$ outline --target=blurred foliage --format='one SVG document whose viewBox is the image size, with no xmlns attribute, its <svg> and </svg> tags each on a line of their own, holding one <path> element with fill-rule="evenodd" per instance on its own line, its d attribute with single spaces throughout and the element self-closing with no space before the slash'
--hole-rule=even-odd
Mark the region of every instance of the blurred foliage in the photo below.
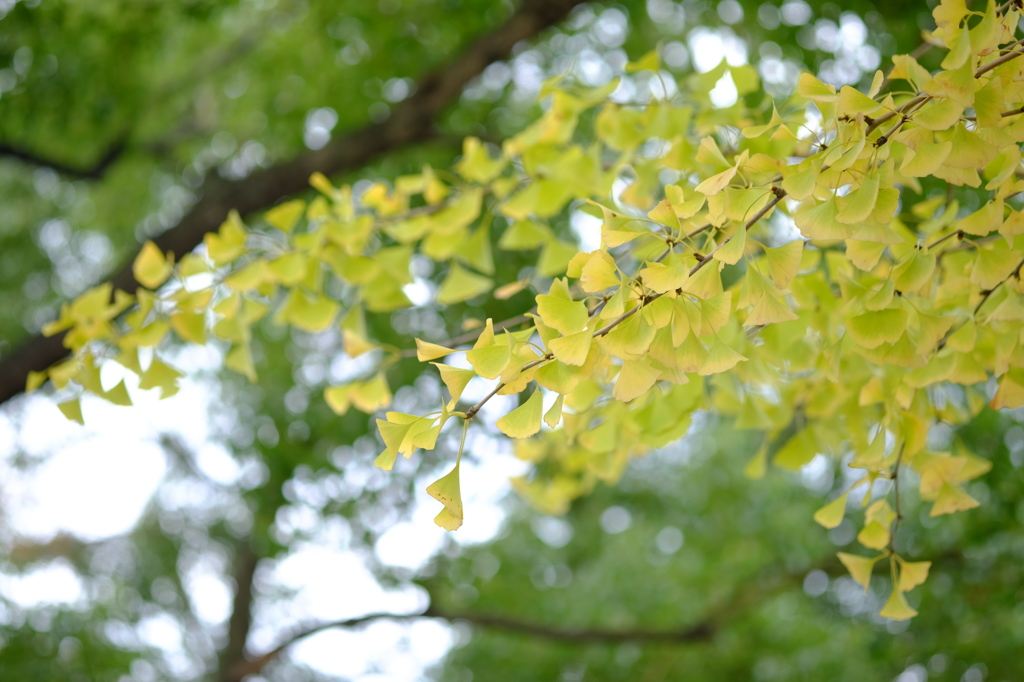
<svg viewBox="0 0 1024 682">
<path fill-rule="evenodd" d="M 914 680 L 1019 679 L 1024 617 L 1021 607 L 1024 477 L 1020 422 L 989 410 L 956 435 L 995 466 L 971 491 L 987 502 L 966 515 L 940 520 L 929 518 L 927 504 L 910 503 L 896 543 L 898 552 L 934 559 L 931 576 L 916 599 L 929 604 L 909 624 L 887 621 L 874 615 L 888 595 L 888 581 L 878 575 L 867 596 L 834 559 L 836 550 L 857 551 L 850 520 L 834 530 L 809 529 L 805 520 L 815 507 L 816 492 L 830 488 L 839 465 L 821 458 L 798 476 L 773 471 L 766 480 L 749 481 L 741 472 L 752 445 L 728 424 L 711 421 L 677 447 L 666 449 L 633 466 L 619 486 L 600 489 L 576 504 L 565 518 L 547 517 L 518 504 L 503 537 L 438 561 L 424 582 L 435 604 L 449 611 L 504 615 L 560 628 L 684 631 L 701 624 L 711 629 L 708 641 L 657 644 L 561 642 L 478 627 L 434 674 L 440 680 L 584 679 L 589 680 L 891 680 L 910 668 Z"/>
<path fill-rule="evenodd" d="M 393 0 L 316 3 L 299 0 L 0 2 L 0 145 L 77 172 L 70 173 L 0 153 L 0 293 L 0 358 L 56 315 L 57 304 L 103 278 L 146 238 L 175 225 L 211 173 L 234 178 L 294 156 L 316 142 L 316 124 L 344 132 L 380 118 L 416 77 L 443 62 L 509 15 L 511 4 L 492 0 Z M 752 607 L 723 618 L 712 642 L 682 645 L 564 645 L 477 630 L 437 674 L 442 679 L 546 679 L 734 679 L 875 679 L 921 663 L 935 679 L 959 679 L 966 666 L 984 662 L 992 679 L 1013 679 L 1016 649 L 1024 634 L 1019 591 L 1021 474 L 1003 447 L 1006 418 L 990 414 L 961 436 L 995 464 L 983 508 L 942 522 L 916 544 L 910 522 L 900 531 L 912 556 L 966 548 L 937 565 L 921 596 L 936 605 L 895 636 L 866 614 L 877 609 L 877 594 L 863 601 L 848 578 L 837 578 L 814 598 L 801 590 L 815 566 L 839 576 L 831 556 L 841 536 L 807 526 L 817 500 L 780 473 L 753 486 L 739 474 L 750 449 L 734 431 L 710 424 L 697 441 L 647 459 L 616 489 L 602 490 L 575 505 L 567 519 L 573 538 L 561 548 L 544 544 L 532 529 L 556 526 L 517 503 L 502 538 L 440 561 L 423 583 L 440 605 L 567 626 L 674 628 L 700 622 L 737 596 L 751 593 Z M 289 334 L 268 324 L 260 329 L 261 385 L 219 376 L 223 412 L 211 416 L 244 473 L 230 486 L 205 479 L 187 452 L 168 446 L 169 474 L 137 527 L 125 537 L 32 549 L 5 532 L 0 572 L 12 577 L 56 565 L 80 574 L 87 593 L 82 602 L 24 606 L 6 597 L 0 600 L 0 668 L 5 679 L 200 679 L 211 675 L 227 626 L 198 619 L 186 579 L 199 564 L 230 580 L 234 556 L 243 546 L 271 559 L 327 534 L 369 556 L 378 536 L 408 512 L 419 476 L 444 465 L 425 457 L 402 478 L 375 470 L 372 420 L 354 412 L 339 419 L 320 401 L 318 386 L 340 350 L 339 338 Z M 451 163 L 465 134 L 494 139 L 517 131 L 535 112 L 534 93 L 540 78 L 588 63 L 621 65 L 660 44 L 675 75 L 691 71 L 697 35 L 719 30 L 780 79 L 804 67 L 857 81 L 870 76 L 872 59 L 915 48 L 931 9 L 915 1 L 790 4 L 790 16 L 777 3 L 631 0 L 582 6 L 562 27 L 476 80 L 442 123 L 441 140 L 384 158 L 338 182 L 385 178 Z M 375 338 L 400 344 L 411 329 L 433 324 L 438 338 L 468 316 L 466 306 L 453 306 L 444 319 L 411 319 L 408 313 L 370 318 Z M 388 376 L 399 402 L 433 401 L 437 384 L 413 384 L 418 366 L 412 361 L 392 366 Z M 180 633 L 181 653 L 171 656 L 141 635 L 158 622 Z M 599 519 L 611 506 L 627 510 L 633 525 L 618 535 L 602 532 Z M 847 55 L 835 39 L 860 15 L 865 51 Z M 318 679 L 314 672 L 283 660 L 274 673 L 282 679 Z M 512 299 L 485 313 L 499 319 L 522 312 L 524 299 Z M 684 543 L 675 553 L 657 550 L 656 537 L 671 545 L 671 527 L 680 529 Z M 255 590 L 268 613 L 289 595 Z M 408 575 L 378 567 L 383 581 L 402 584 Z M 95 178 L 85 177 L 112 151 L 117 158 Z M 512 257 L 499 263 L 499 276 L 519 271 Z"/>
</svg>

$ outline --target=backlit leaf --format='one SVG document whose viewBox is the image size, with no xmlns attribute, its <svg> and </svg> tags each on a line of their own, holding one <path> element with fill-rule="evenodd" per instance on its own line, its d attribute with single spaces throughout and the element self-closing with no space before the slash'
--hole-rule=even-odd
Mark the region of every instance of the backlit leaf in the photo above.
<svg viewBox="0 0 1024 682">
<path fill-rule="evenodd" d="M 542 392 L 536 389 L 527 401 L 497 421 L 496 427 L 507 435 L 514 438 L 527 438 L 537 433 L 540 429 L 543 411 Z"/>
</svg>

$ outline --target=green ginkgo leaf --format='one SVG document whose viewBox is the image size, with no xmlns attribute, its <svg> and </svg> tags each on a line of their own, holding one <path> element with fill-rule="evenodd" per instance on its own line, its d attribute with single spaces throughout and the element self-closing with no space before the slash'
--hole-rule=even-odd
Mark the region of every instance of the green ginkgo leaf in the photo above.
<svg viewBox="0 0 1024 682">
<path fill-rule="evenodd" d="M 546 325 L 558 331 L 564 335 L 570 335 L 580 331 L 586 327 L 588 319 L 588 313 L 586 304 L 580 301 L 575 301 L 551 295 L 541 294 L 536 297 L 538 308 L 538 313 Z"/>
<path fill-rule="evenodd" d="M 492 289 L 493 283 L 491 279 L 474 273 L 464 268 L 457 263 L 452 263 L 448 274 L 442 283 L 438 292 L 437 301 L 443 305 L 449 305 L 461 302 L 486 293 Z"/>
<path fill-rule="evenodd" d="M 461 497 L 460 476 L 460 461 L 455 466 L 450 472 L 427 487 L 426 492 L 445 506 L 434 520 L 435 524 L 449 531 L 454 531 L 461 527 L 464 517 L 463 505 Z"/>
</svg>

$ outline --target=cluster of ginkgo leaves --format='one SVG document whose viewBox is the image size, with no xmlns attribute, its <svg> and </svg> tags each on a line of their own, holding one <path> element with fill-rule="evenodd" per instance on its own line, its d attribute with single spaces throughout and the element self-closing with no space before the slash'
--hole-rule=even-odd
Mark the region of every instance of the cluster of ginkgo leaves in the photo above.
<svg viewBox="0 0 1024 682">
<path fill-rule="evenodd" d="M 1019 274 L 1024 263 L 1021 148 L 1024 131 L 1024 42 L 1015 37 L 1021 10 L 1015 3 L 970 12 L 962 0 L 945 0 L 934 11 L 937 28 L 927 39 L 944 52 L 939 71 L 930 73 L 911 55 L 896 56 L 890 74 L 877 73 L 867 91 L 833 87 L 803 73 L 792 97 L 775 103 L 761 94 L 755 69 L 726 65 L 681 81 L 673 97 L 633 104 L 611 101 L 618 82 L 591 89 L 558 77 L 543 87 L 544 115 L 497 150 L 469 138 L 452 174 L 422 173 L 375 184 L 358 196 L 315 174 L 316 199 L 283 203 L 264 216 L 276 232 L 250 232 L 234 214 L 195 252 L 177 262 L 148 242 L 134 263 L 141 289 L 133 296 L 101 285 L 67 306 L 46 333 L 64 331 L 71 358 L 29 378 L 29 390 L 52 380 L 67 418 L 82 421 L 81 392 L 130 405 L 124 382 L 105 389 L 98 372 L 102 359 L 114 360 L 139 376 L 139 386 L 174 394 L 180 373 L 153 352 L 173 331 L 180 341 L 204 345 L 211 336 L 229 344 L 225 364 L 255 380 L 249 330 L 264 316 L 312 333 L 340 325 L 347 356 L 375 352 L 379 369 L 358 381 L 326 388 L 325 399 L 336 412 L 385 410 L 391 401 L 386 367 L 414 351 L 383 347 L 369 337 L 365 317 L 412 306 L 405 292 L 414 253 L 443 265 L 433 306 L 486 297 L 508 298 L 529 287 L 542 291 L 520 319 L 485 322 L 469 341 L 416 340 L 415 355 L 447 388 L 448 398 L 430 415 L 388 412 L 377 422 L 385 448 L 375 463 L 386 470 L 418 449 L 432 449 L 449 419 L 461 420 L 463 445 L 469 424 L 493 395 L 520 395 L 520 404 L 495 424 L 538 469 L 515 486 L 540 509 L 557 514 L 600 481 L 615 482 L 630 459 L 684 436 L 695 411 L 709 408 L 763 434 L 763 444 L 747 466 L 748 476 L 763 476 L 767 463 L 797 471 L 820 453 L 845 459 L 855 472 L 846 491 L 817 511 L 815 521 L 830 529 L 841 523 L 856 492 L 865 510 L 858 541 L 875 555 L 839 554 L 853 577 L 867 589 L 876 562 L 889 559 L 893 592 L 881 615 L 902 620 L 915 614 L 903 595 L 926 579 L 930 562 L 910 562 L 894 552 L 902 479 L 913 480 L 934 517 L 978 506 L 964 486 L 990 465 L 954 444 L 953 452 L 932 452 L 927 437 L 934 424 L 960 425 L 988 403 L 995 408 L 1024 406 L 1024 296 Z M 436 523 L 454 531 L 463 521 L 458 458 L 452 471 L 427 489 L 444 505 Z M 495 282 L 493 249 L 536 252 L 535 264 L 516 282 Z M 600 219 L 600 249 L 581 253 L 564 225 L 572 210 Z M 713 106 L 709 92 L 723 79 L 731 79 L 739 97 L 733 106 Z M 665 79 L 655 52 L 626 68 Z M 486 397 L 469 406 L 461 398 L 470 382 L 490 382 Z"/>
</svg>

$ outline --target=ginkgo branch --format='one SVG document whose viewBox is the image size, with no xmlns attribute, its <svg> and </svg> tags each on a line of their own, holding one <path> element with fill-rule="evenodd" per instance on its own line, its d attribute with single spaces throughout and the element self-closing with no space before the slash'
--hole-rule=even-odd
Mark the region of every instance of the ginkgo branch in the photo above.
<svg viewBox="0 0 1024 682">
<path fill-rule="evenodd" d="M 949 330 L 938 343 L 937 350 L 942 350 L 952 336 L 966 325 L 969 321 L 974 319 L 988 300 L 999 288 L 1003 284 L 1011 277 L 1020 279 L 1020 272 L 1024 265 L 1024 259 L 1022 259 L 1014 268 L 1006 278 L 998 283 L 990 289 L 983 292 L 980 300 L 974 309 L 971 315 Z"/>
</svg>

